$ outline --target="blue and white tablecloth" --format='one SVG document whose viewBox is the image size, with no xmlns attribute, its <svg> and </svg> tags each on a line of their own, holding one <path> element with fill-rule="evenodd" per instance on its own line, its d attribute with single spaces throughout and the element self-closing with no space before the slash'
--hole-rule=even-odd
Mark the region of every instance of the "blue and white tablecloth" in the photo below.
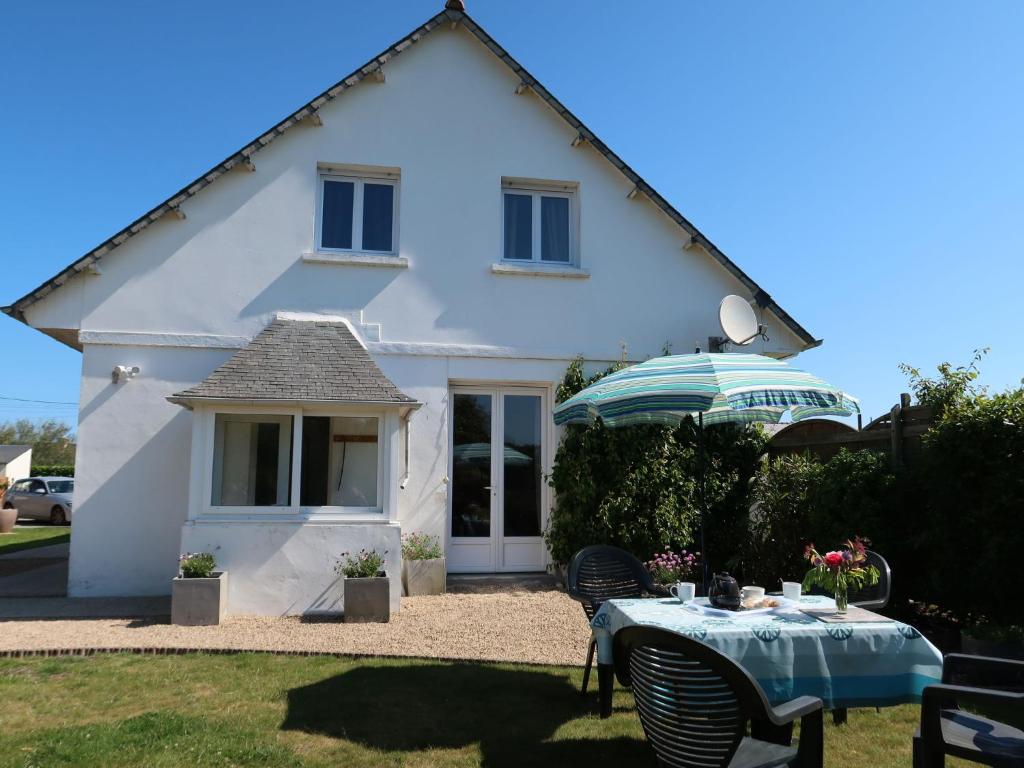
<svg viewBox="0 0 1024 768">
<path fill-rule="evenodd" d="M 823 699 L 826 708 L 892 705 L 919 701 L 924 687 L 941 681 L 942 654 L 912 626 L 893 621 L 838 624 L 822 622 L 795 609 L 748 617 L 712 618 L 686 609 L 676 599 L 619 599 L 606 601 L 590 623 L 598 646 L 598 664 L 612 664 L 612 637 L 617 630 L 633 625 L 657 626 L 696 638 L 736 660 L 760 683 L 771 703 L 780 703 L 804 694 Z M 827 597 L 803 596 L 800 608 L 835 608 L 834 601 Z"/>
</svg>

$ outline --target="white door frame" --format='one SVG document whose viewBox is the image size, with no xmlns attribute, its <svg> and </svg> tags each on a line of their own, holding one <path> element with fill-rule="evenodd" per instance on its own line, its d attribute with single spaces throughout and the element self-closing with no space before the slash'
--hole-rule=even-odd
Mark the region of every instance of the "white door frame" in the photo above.
<svg viewBox="0 0 1024 768">
<path fill-rule="evenodd" d="M 544 571 L 551 560 L 542 534 L 548 523 L 551 500 L 551 493 L 548 483 L 553 452 L 553 423 L 549 417 L 552 394 L 552 385 L 489 383 L 453 384 L 449 385 L 448 432 L 448 476 L 451 480 L 446 501 L 445 541 L 449 573 L 471 573 Z M 491 482 L 490 535 L 487 544 L 466 538 L 452 536 L 452 507 L 454 480 L 454 397 L 459 394 L 475 394 L 491 396 Z M 536 537 L 513 537 L 504 535 L 504 474 L 503 470 L 504 446 L 504 399 L 505 395 L 532 395 L 540 398 L 541 522 L 541 535 Z M 455 550 L 469 546 L 489 549 L 487 565 L 460 566 L 454 559 Z M 522 545 L 538 547 L 537 557 L 528 564 L 520 563 L 505 564 L 507 545 Z"/>
</svg>

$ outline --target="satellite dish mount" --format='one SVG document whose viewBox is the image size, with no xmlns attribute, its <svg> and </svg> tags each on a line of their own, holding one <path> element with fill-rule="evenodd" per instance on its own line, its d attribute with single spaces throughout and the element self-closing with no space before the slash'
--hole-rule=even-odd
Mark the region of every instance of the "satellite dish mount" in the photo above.
<svg viewBox="0 0 1024 768">
<path fill-rule="evenodd" d="M 747 346 L 758 338 L 768 341 L 767 325 L 759 324 L 753 309 L 748 301 L 737 295 L 728 295 L 720 302 L 719 315 L 720 326 L 723 333 L 722 337 L 709 336 L 709 349 L 713 351 L 722 352 L 727 344 L 732 344 L 738 346 Z"/>
</svg>

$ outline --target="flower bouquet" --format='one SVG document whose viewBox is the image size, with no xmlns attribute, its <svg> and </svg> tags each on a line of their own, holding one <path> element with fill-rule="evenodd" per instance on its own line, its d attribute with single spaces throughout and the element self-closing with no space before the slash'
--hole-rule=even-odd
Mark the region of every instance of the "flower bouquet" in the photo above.
<svg viewBox="0 0 1024 768">
<path fill-rule="evenodd" d="M 878 583 L 880 574 L 875 566 L 866 564 L 866 541 L 857 536 L 842 544 L 839 550 L 827 552 L 823 557 L 815 548 L 812 542 L 805 547 L 805 556 L 812 566 L 805 576 L 802 585 L 804 592 L 814 585 L 834 593 L 838 614 L 846 614 L 848 605 L 848 591 L 851 586 L 858 590 Z"/>
</svg>

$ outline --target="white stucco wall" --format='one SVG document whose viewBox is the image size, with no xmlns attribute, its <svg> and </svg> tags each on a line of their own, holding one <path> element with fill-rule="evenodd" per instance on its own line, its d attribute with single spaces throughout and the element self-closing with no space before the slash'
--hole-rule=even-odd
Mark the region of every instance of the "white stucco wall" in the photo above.
<svg viewBox="0 0 1024 768">
<path fill-rule="evenodd" d="M 181 528 L 187 517 L 192 413 L 169 403 L 163 398 L 203 378 L 230 355 L 227 350 L 213 350 L 100 346 L 88 345 L 84 349 L 76 466 L 76 488 L 68 590 L 71 596 L 124 595 L 153 595 L 169 593 L 169 581 L 177 571 Z M 112 384 L 111 371 L 117 364 L 138 365 L 143 373 L 125 384 Z"/>
<path fill-rule="evenodd" d="M 231 614 L 289 615 L 300 614 L 337 613 L 342 611 L 345 579 L 333 573 L 334 565 L 343 551 L 358 551 L 363 548 L 387 552 L 386 570 L 390 584 L 390 606 L 393 613 L 399 611 L 401 592 L 400 527 L 391 523 L 346 525 L 335 524 L 189 523 L 182 529 L 182 546 L 185 551 L 214 553 L 219 567 L 228 571 L 229 590 L 227 610 Z"/>
<path fill-rule="evenodd" d="M 17 480 L 29 477 L 31 474 L 31 467 L 32 451 L 29 449 L 2 465 L 0 465 L 0 477 L 5 477 L 12 483 Z"/>
<path fill-rule="evenodd" d="M 444 534 L 447 491 L 447 401 L 450 382 L 554 383 L 577 352 L 596 362 L 618 359 L 622 342 L 634 360 L 657 354 L 667 342 L 682 353 L 718 334 L 716 311 L 722 295 L 747 292 L 724 268 L 700 250 L 683 250 L 684 233 L 643 196 L 627 199 L 631 184 L 591 147 L 570 148 L 573 132 L 545 104 L 528 92 L 515 95 L 516 77 L 464 30 L 443 28 L 408 50 L 386 66 L 386 83 L 365 82 L 321 109 L 324 127 L 298 126 L 255 155 L 256 172 L 232 171 L 184 205 L 186 220 L 167 216 L 101 259 L 99 275 L 81 275 L 27 310 L 28 321 L 38 328 L 80 329 L 84 345 L 74 528 L 69 585 L 70 595 L 167 594 L 179 551 L 219 542 L 231 577 L 232 611 L 285 612 L 313 601 L 287 589 L 278 600 L 272 584 L 245 587 L 241 574 L 298 584 L 303 547 L 318 558 L 337 549 L 341 537 L 391 536 L 395 529 L 379 525 L 359 534 L 344 528 L 271 528 L 236 539 L 217 527 L 187 526 L 191 413 L 165 401 L 167 395 L 197 383 L 282 310 L 343 314 L 379 327 L 379 342 L 368 345 L 384 372 L 425 406 L 412 417 L 410 481 L 397 500 L 402 529 Z M 301 254 L 313 251 L 317 163 L 400 168 L 400 254 L 410 262 L 406 269 L 307 263 Z M 579 184 L 581 266 L 591 274 L 587 280 L 498 275 L 490 269 L 501 257 L 501 177 L 565 180 Z M 750 351 L 797 351 L 801 344 L 774 316 L 763 314 L 772 342 L 755 342 Z M 140 375 L 126 384 L 112 385 L 109 373 L 115 364 L 140 365 Z M 333 589 L 319 570 L 309 589 Z M 259 562 L 276 546 L 281 555 L 265 569 Z"/>
</svg>

